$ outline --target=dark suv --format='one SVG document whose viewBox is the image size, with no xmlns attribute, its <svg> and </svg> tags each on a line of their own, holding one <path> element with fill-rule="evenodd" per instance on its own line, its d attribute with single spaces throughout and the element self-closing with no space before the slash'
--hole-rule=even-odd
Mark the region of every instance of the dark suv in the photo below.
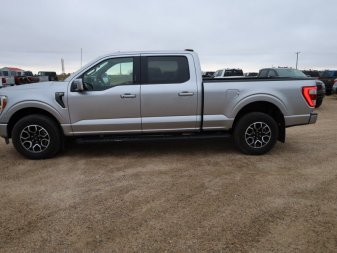
<svg viewBox="0 0 337 253">
<path fill-rule="evenodd" d="M 302 70 L 303 73 L 309 77 L 314 77 L 312 78 L 320 79 L 320 75 L 319 71 L 315 70 Z"/>
<path fill-rule="evenodd" d="M 325 70 L 322 74 L 320 80 L 324 82 L 325 84 L 326 89 L 326 93 L 327 95 L 331 95 L 332 93 L 332 88 L 334 84 L 334 81 L 337 77 L 337 70 Z"/>
<path fill-rule="evenodd" d="M 305 74 L 301 71 L 296 69 L 288 68 L 264 68 L 259 71 L 259 73 L 258 77 L 269 78 L 278 78 L 287 77 L 292 78 L 290 77 L 297 78 L 310 78 Z M 316 81 L 317 91 L 316 108 L 320 107 L 323 101 L 323 99 L 325 95 L 325 86 L 323 82 L 319 80 Z"/>
</svg>

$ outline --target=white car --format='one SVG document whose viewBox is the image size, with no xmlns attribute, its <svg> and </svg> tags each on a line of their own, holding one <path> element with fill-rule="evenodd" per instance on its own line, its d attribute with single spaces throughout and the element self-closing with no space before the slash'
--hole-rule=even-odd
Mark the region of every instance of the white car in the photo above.
<svg viewBox="0 0 337 253">
<path fill-rule="evenodd" d="M 227 68 L 229 69 L 222 69 L 218 70 L 214 73 L 214 77 L 215 79 L 220 78 L 232 78 L 243 77 L 244 75 L 242 69 L 231 69 Z"/>
</svg>

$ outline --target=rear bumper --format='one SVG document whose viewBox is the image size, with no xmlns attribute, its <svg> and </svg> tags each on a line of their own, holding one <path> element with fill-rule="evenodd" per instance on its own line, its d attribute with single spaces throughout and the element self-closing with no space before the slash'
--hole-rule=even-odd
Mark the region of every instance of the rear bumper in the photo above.
<svg viewBox="0 0 337 253">
<path fill-rule="evenodd" d="M 310 115 L 309 124 L 313 124 L 316 123 L 316 122 L 318 118 L 318 114 L 316 113 L 311 113 Z"/>
<path fill-rule="evenodd" d="M 285 119 L 285 126 L 288 127 L 296 126 L 300 125 L 313 124 L 317 121 L 318 115 L 318 114 L 313 112 L 309 114 L 302 115 L 286 116 Z"/>
<path fill-rule="evenodd" d="M 7 126 L 9 125 L 6 124 L 0 124 L 0 136 L 4 138 L 8 138 Z"/>
</svg>

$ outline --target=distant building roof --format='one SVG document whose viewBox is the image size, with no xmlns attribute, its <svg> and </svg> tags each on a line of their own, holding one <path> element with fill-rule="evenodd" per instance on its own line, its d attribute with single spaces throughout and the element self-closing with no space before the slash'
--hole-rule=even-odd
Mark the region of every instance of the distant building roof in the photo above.
<svg viewBox="0 0 337 253">
<path fill-rule="evenodd" d="M 24 71 L 22 69 L 14 67 L 5 67 L 0 70 L 3 70 L 17 71 Z"/>
</svg>

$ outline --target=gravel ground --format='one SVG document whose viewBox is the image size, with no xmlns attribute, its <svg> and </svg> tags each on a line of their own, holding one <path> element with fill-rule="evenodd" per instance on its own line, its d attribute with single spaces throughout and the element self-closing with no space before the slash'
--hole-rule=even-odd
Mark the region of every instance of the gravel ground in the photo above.
<svg viewBox="0 0 337 253">
<path fill-rule="evenodd" d="M 17 153 L 11 145 L 0 143 L 0 252 L 7 252 L 288 252 L 337 252 L 337 246 L 337 107 L 336 98 L 327 97 L 319 110 L 319 119 L 316 124 L 287 129 L 287 143 L 279 143 L 269 154 L 257 157 L 241 155 L 230 142 L 214 141 L 195 141 L 151 143 L 127 143 L 103 145 L 71 145 L 62 155 L 54 159 L 38 161 L 26 160 Z"/>
</svg>

